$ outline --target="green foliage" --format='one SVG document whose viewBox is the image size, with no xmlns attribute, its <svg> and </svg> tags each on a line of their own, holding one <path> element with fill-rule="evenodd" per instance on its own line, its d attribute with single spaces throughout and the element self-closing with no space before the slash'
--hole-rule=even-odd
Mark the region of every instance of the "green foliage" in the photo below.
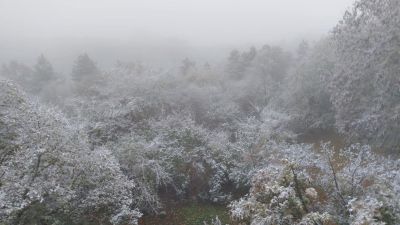
<svg viewBox="0 0 400 225">
<path fill-rule="evenodd" d="M 212 219 L 215 219 L 217 215 L 223 224 L 232 224 L 229 215 L 228 210 L 225 206 L 221 205 L 217 205 L 198 203 L 188 203 L 190 204 L 185 204 L 166 208 L 166 214 L 157 216 L 153 215 L 149 215 L 145 216 L 141 220 L 139 224 L 144 225 L 158 225 L 162 224 L 165 225 L 178 225 L 176 224 L 185 225 L 204 225 L 204 221 L 209 223 Z"/>
<path fill-rule="evenodd" d="M 182 207 L 181 214 L 184 219 L 184 224 L 189 225 L 202 225 L 204 220 L 205 221 L 209 221 L 217 216 L 219 217 L 224 224 L 229 223 L 229 215 L 226 208 L 224 206 L 206 205 L 192 204 L 188 206 L 183 208 Z"/>
</svg>

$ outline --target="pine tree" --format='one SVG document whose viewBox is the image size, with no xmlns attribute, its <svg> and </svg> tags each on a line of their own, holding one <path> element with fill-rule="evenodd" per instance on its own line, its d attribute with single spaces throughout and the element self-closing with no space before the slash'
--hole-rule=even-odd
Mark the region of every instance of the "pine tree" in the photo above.
<svg viewBox="0 0 400 225">
<path fill-rule="evenodd" d="M 56 75 L 52 65 L 51 64 L 44 56 L 45 55 L 40 55 L 38 58 L 36 63 L 34 67 L 32 80 L 31 85 L 31 91 L 35 94 L 37 94 L 41 92 L 45 86 L 56 79 Z"/>
<path fill-rule="evenodd" d="M 95 86 L 102 83 L 102 78 L 101 80 L 100 72 L 95 62 L 85 53 L 79 56 L 75 62 L 71 75 L 73 80 L 75 84 L 75 88 L 76 94 L 81 95 L 92 95 L 97 93 Z"/>
</svg>

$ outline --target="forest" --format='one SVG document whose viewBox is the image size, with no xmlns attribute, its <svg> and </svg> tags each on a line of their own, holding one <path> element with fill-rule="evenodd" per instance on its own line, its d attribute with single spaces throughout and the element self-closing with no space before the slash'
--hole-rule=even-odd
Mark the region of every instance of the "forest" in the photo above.
<svg viewBox="0 0 400 225">
<path fill-rule="evenodd" d="M 224 57 L 223 62 L 198 62 L 189 56 L 175 65 L 162 67 L 138 61 L 119 61 L 108 68 L 101 68 L 96 61 L 96 57 L 84 52 L 76 58 L 67 73 L 59 72 L 45 54 L 39 55 L 35 63 L 28 64 L 14 59 L 4 63 L 0 69 L 0 225 L 223 225 L 400 225 L 400 0 L 359 0 L 348 10 L 331 30 L 317 41 L 302 41 L 293 49 L 271 44 L 232 51 Z"/>
</svg>

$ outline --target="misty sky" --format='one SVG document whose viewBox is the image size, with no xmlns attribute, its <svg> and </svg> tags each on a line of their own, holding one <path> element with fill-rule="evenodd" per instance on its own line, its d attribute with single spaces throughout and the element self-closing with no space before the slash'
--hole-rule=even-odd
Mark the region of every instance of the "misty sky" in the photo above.
<svg viewBox="0 0 400 225">
<path fill-rule="evenodd" d="M 198 44 L 229 44 L 252 43 L 313 37 L 326 34 L 340 19 L 345 11 L 351 6 L 354 0 L 0 0 L 0 31 L 3 38 L 15 39 L 32 38 L 109 38 L 128 39 L 143 36 L 155 36 L 165 38 L 174 38 Z"/>
</svg>

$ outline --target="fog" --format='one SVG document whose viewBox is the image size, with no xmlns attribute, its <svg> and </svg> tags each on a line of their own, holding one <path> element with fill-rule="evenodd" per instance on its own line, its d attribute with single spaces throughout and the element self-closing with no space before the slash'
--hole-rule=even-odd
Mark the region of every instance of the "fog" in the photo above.
<svg viewBox="0 0 400 225">
<path fill-rule="evenodd" d="M 174 0 L 0 0 L 0 225 L 326 225 L 400 225 L 400 0 Z"/>
<path fill-rule="evenodd" d="M 304 39 L 317 39 L 328 33 L 340 19 L 345 11 L 352 6 L 353 0 L 283 0 L 279 1 L 265 0 L 236 1 L 224 0 L 205 0 L 201 1 L 187 0 L 170 0 L 166 1 L 156 0 L 68 0 L 0 0 L 0 63 L 14 58 L 28 63 L 42 52 L 55 62 L 56 67 L 63 70 L 71 66 L 67 63 L 78 54 L 84 51 L 97 56 L 99 63 L 109 66 L 110 62 L 118 59 L 150 61 L 173 63 L 188 55 L 201 60 L 221 59 L 233 48 L 264 45 L 268 43 L 291 47 Z"/>
<path fill-rule="evenodd" d="M 39 0 L 35 1 L 27 0 L 2 0 L 0 6 L 2 36 L 11 37 L 38 37 L 42 38 L 69 37 L 113 38 L 120 39 L 133 38 L 143 33 L 149 35 L 172 38 L 176 38 L 198 44 L 231 44 L 273 41 L 298 37 L 324 34 L 340 19 L 346 9 L 350 7 L 353 0 L 306 0 L 302 1 L 292 0 L 283 0 L 279 1 L 267 0 L 234 1 L 226 0 L 206 0 L 202 1 L 192 0 L 169 0 L 165 1 L 155 0 L 83 0 Z"/>
</svg>

